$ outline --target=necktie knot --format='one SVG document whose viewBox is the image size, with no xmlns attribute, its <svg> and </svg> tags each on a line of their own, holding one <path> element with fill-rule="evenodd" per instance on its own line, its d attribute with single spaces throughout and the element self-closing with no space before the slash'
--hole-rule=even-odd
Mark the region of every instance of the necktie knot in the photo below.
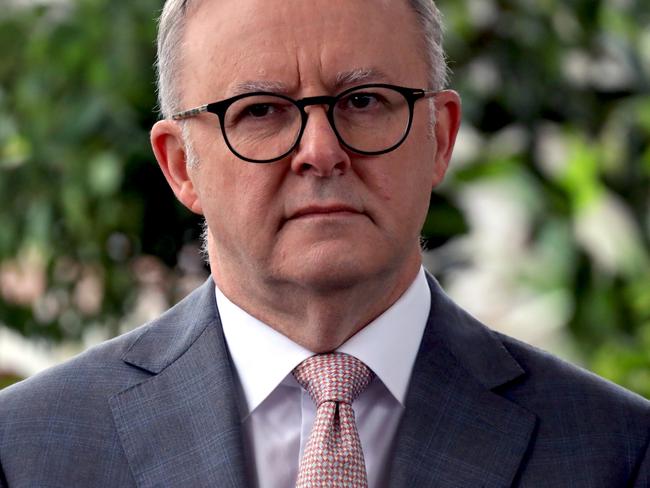
<svg viewBox="0 0 650 488">
<path fill-rule="evenodd" d="M 294 377 L 309 394 L 317 407 L 326 401 L 342 402 L 350 405 L 370 383 L 374 376 L 372 372 L 364 363 L 352 356 L 342 353 L 329 353 L 312 356 L 301 363 L 293 370 Z"/>
</svg>

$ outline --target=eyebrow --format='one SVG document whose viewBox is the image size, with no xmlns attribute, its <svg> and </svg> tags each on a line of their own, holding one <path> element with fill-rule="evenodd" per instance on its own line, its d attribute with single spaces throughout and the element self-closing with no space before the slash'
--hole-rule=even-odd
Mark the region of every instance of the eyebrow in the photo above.
<svg viewBox="0 0 650 488">
<path fill-rule="evenodd" d="M 352 70 L 344 71 L 338 73 L 335 79 L 335 85 L 336 89 L 352 85 L 370 82 L 385 82 L 388 80 L 388 76 L 383 72 L 376 68 L 358 68 Z"/>
<path fill-rule="evenodd" d="M 279 81 L 257 80 L 248 80 L 246 81 L 238 82 L 233 84 L 228 91 L 233 96 L 254 92 L 268 92 L 284 94 L 289 94 L 289 87 L 284 83 Z"/>
<path fill-rule="evenodd" d="M 356 69 L 339 72 L 335 77 L 334 86 L 335 91 L 339 91 L 341 88 L 369 82 L 384 82 L 388 80 L 388 76 L 380 70 L 375 68 L 358 68 Z M 285 83 L 279 81 L 265 80 L 248 80 L 234 83 L 228 89 L 229 96 L 235 96 L 255 92 L 268 92 L 288 95 L 291 91 L 290 87 Z"/>
</svg>

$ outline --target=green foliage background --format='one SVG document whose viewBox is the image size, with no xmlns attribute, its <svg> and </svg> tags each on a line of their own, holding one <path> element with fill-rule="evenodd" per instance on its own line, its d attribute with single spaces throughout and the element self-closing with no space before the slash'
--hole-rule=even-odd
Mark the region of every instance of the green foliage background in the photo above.
<svg viewBox="0 0 650 488">
<path fill-rule="evenodd" d="M 539 251 L 540 263 L 520 278 L 539 291 L 569 290 L 572 308 L 569 326 L 591 369 L 650 398 L 650 4 L 642 0 L 438 0 L 448 26 L 446 47 L 453 72 L 452 83 L 464 100 L 464 127 L 483 143 L 452 175 L 441 193 L 434 197 L 424 236 L 432 248 L 467 230 L 456 196 L 474 182 L 503 178 L 515 182 L 527 198 L 535 220 L 528 244 Z M 27 336 L 59 339 L 79 337 L 87 325 L 100 323 L 117 332 L 120 318 L 131 310 L 142 278 L 138 258 L 155 254 L 171 271 L 165 280 L 167 293 L 173 298 L 183 271 L 178 267 L 181 246 L 198 238 L 199 221 L 178 206 L 161 176 L 148 146 L 148 131 L 156 118 L 153 74 L 155 19 L 162 1 L 113 2 L 109 0 L 78 0 L 0 9 L 0 175 L 0 278 L 0 321 Z M 613 201 L 626 226 L 603 220 L 621 246 L 616 257 L 604 263 L 598 260 L 598 242 L 586 243 L 576 230 L 578 222 L 593 209 Z M 92 307 L 79 298 L 81 284 L 91 282 L 103 299 Z M 548 164 L 549 134 L 565 148 L 561 158 Z M 16 293 L 7 277 L 31 281 L 22 294 Z M 518 144 L 502 144 L 503 136 L 514 128 L 520 139 Z"/>
</svg>

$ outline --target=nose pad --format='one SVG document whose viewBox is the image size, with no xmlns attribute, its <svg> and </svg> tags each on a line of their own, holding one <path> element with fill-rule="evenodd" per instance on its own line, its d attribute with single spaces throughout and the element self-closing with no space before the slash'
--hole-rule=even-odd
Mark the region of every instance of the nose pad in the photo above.
<svg viewBox="0 0 650 488">
<path fill-rule="evenodd" d="M 342 146 L 327 116 L 326 108 L 318 106 L 308 107 L 308 117 L 306 126 L 299 144 L 291 162 L 291 167 L 294 172 L 301 175 L 312 173 L 316 176 L 323 177 L 328 177 L 338 174 L 344 174 L 349 169 L 351 162 L 348 154 Z"/>
</svg>

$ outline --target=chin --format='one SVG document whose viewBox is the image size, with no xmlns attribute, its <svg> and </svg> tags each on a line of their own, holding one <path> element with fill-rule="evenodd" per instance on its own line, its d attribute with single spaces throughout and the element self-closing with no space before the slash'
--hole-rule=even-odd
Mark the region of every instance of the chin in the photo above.
<svg viewBox="0 0 650 488">
<path fill-rule="evenodd" d="M 333 240 L 316 243 L 304 243 L 300 246 L 292 246 L 291 250 L 281 253 L 282 259 L 276 262 L 272 272 L 278 283 L 292 283 L 302 288 L 322 293 L 341 291 L 352 288 L 361 284 L 381 283 L 404 268 L 409 259 L 408 255 L 394 246 L 387 246 L 379 240 L 357 240 L 356 242 L 348 240 Z"/>
<path fill-rule="evenodd" d="M 350 259 L 350 255 L 343 258 L 339 255 L 328 259 L 306 260 L 296 264 L 287 274 L 293 276 L 295 282 L 300 283 L 303 287 L 322 292 L 330 292 L 346 290 L 359 284 L 375 279 L 379 279 L 383 274 L 380 266 L 368 259 Z"/>
</svg>

